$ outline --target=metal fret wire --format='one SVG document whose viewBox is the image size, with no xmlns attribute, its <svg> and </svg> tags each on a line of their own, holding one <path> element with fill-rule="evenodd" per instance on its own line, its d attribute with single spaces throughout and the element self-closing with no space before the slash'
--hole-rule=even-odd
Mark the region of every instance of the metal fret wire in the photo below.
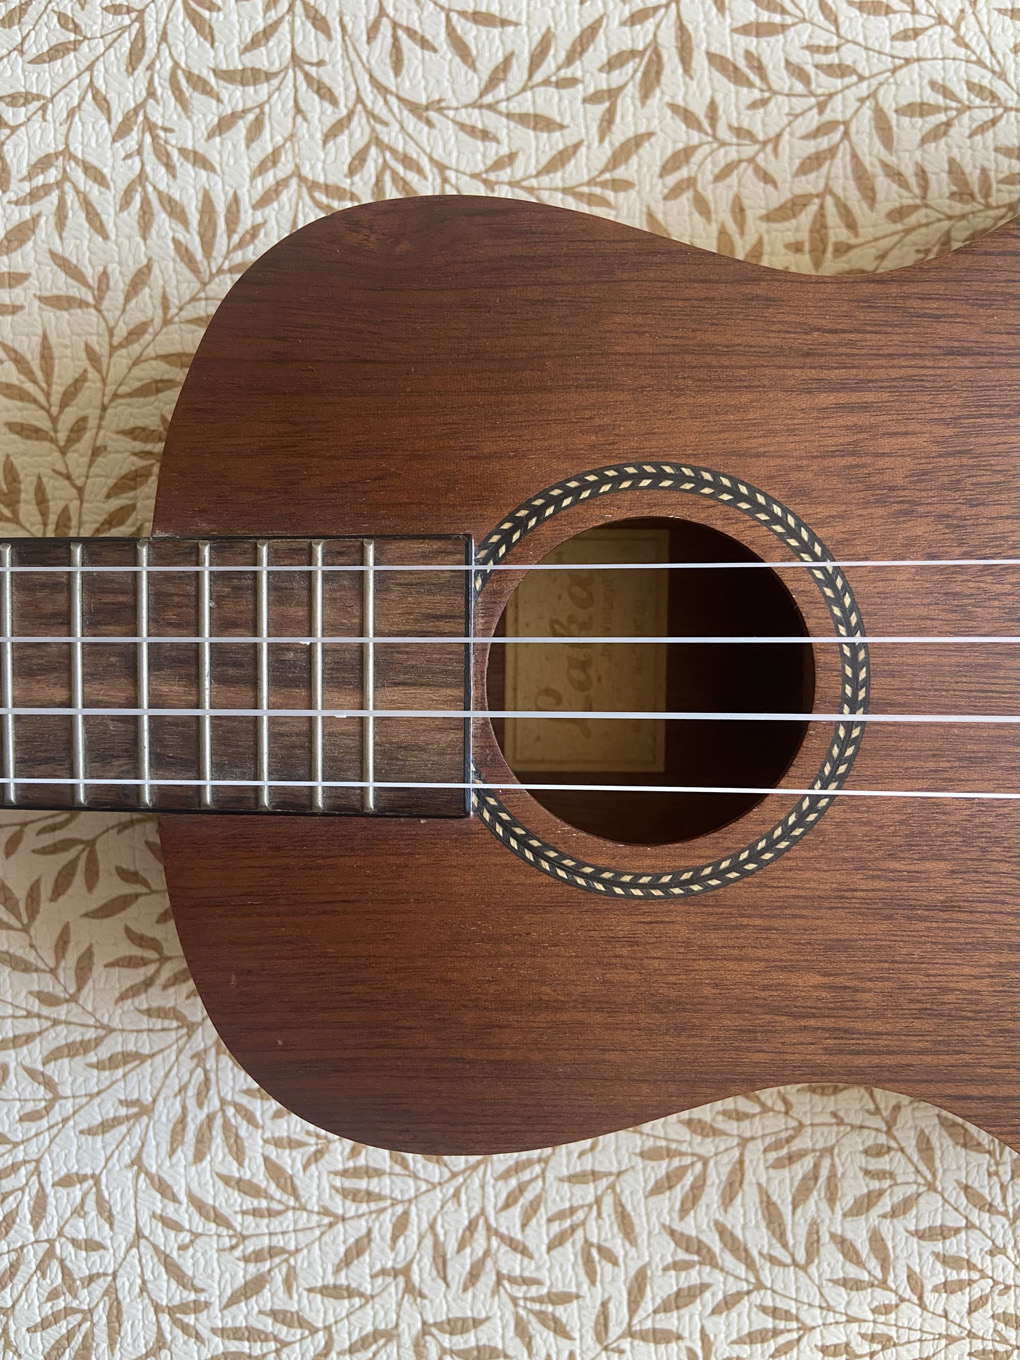
<svg viewBox="0 0 1020 1360">
<path fill-rule="evenodd" d="M 4 737 L 4 765 L 5 799 L 10 804 L 16 803 L 15 767 L 16 762 L 15 743 L 15 716 L 10 710 L 13 703 L 13 644 L 11 638 L 13 626 L 11 559 L 11 545 L 5 543 L 0 549 L 0 571 L 2 575 L 2 589 L 0 593 L 0 627 L 3 633 L 2 649 L 0 653 L 0 695 L 5 709 L 3 725 Z"/>
<path fill-rule="evenodd" d="M 137 549 L 137 558 L 140 570 L 137 582 L 136 598 L 137 626 L 140 637 L 137 650 L 137 665 L 138 687 L 142 708 L 138 721 L 139 772 L 142 779 L 140 796 L 142 807 L 152 806 L 152 793 L 150 780 L 151 758 L 151 739 L 149 706 L 150 694 L 149 659 L 149 587 L 147 571 L 148 561 L 148 542 L 140 540 Z"/>
<path fill-rule="evenodd" d="M 313 635 L 315 639 L 311 654 L 312 705 L 315 713 L 312 719 L 313 727 L 312 771 L 314 784 L 313 791 L 313 809 L 321 812 L 324 807 L 323 787 L 324 747 L 323 702 L 323 638 L 324 618 L 323 595 L 323 541 L 319 540 L 312 544 L 311 609 Z"/>
<path fill-rule="evenodd" d="M 362 580 L 362 627 L 365 637 L 362 654 L 362 692 L 365 708 L 362 735 L 362 773 L 365 784 L 363 792 L 363 811 L 374 812 L 376 806 L 375 783 L 375 725 L 374 720 L 375 676 L 375 619 L 374 570 L 375 564 L 374 541 L 365 538 L 362 544 L 363 565 L 366 569 Z"/>
<path fill-rule="evenodd" d="M 258 564 L 257 577 L 257 623 L 259 638 L 258 663 L 258 707 L 262 711 L 258 723 L 258 763 L 259 807 L 266 810 L 270 807 L 269 759 L 270 721 L 268 708 L 269 696 L 269 643 L 268 585 L 269 543 L 261 539 L 257 545 Z"/>
<path fill-rule="evenodd" d="M 205 711 L 200 720 L 200 772 L 204 783 L 201 793 L 202 806 L 209 807 L 212 802 L 212 729 L 211 640 L 211 544 L 206 541 L 199 544 L 199 564 L 202 570 L 199 576 L 199 612 L 200 630 L 203 641 L 199 645 L 199 683 L 201 706 Z"/>
<path fill-rule="evenodd" d="M 73 742 L 72 749 L 74 797 L 76 805 L 85 805 L 85 728 L 84 703 L 83 650 L 81 638 L 83 631 L 83 608 L 82 543 L 75 543 L 71 545 L 70 556 L 71 569 L 69 582 L 71 589 L 70 631 L 72 636 L 71 659 L 71 674 L 72 708 L 78 711 L 73 714 Z"/>
</svg>

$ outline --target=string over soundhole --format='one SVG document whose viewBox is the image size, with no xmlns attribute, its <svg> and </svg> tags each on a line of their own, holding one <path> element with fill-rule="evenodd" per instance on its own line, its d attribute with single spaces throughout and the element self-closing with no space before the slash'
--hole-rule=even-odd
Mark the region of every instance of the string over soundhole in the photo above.
<svg viewBox="0 0 1020 1360">
<path fill-rule="evenodd" d="M 799 750 L 806 728 L 804 722 L 669 720 L 656 713 L 810 713 L 814 696 L 814 663 L 804 620 L 785 584 L 774 571 L 713 570 L 711 565 L 760 561 L 740 541 L 705 525 L 677 519 L 648 518 L 619 521 L 574 535 L 541 560 L 544 568 L 562 563 L 562 571 L 543 570 L 526 575 L 509 601 L 497 631 L 508 639 L 491 650 L 488 672 L 489 704 L 495 710 L 548 711 L 548 717 L 508 717 L 493 724 L 508 765 L 525 782 L 574 785 L 567 789 L 535 789 L 533 797 L 567 824 L 618 843 L 657 844 L 689 840 L 726 825 L 754 806 L 764 795 L 656 792 L 662 786 L 776 786 Z M 686 645 L 660 640 L 687 635 L 752 636 L 752 642 Z M 769 637 L 804 636 L 804 645 L 767 643 Z M 563 642 L 515 642 L 513 638 L 562 637 Z M 668 570 L 669 563 L 705 564 L 703 569 Z M 616 711 L 629 716 L 611 719 L 584 715 Z M 616 642 L 590 640 L 615 636 L 634 640 Z"/>
</svg>

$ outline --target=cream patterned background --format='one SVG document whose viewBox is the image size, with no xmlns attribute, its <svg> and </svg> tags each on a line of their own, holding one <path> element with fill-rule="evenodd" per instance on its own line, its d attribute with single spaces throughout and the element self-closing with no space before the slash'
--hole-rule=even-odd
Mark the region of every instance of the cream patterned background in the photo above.
<svg viewBox="0 0 1020 1360">
<path fill-rule="evenodd" d="M 454 1360 L 830 1356 L 1013 1360 L 1020 1335 L 1020 1160 L 997 1142 L 926 1106 L 881 1093 L 835 1088 L 767 1091 L 591 1143 L 528 1156 L 446 1160 L 391 1155 L 320 1134 L 258 1092 L 219 1046 L 183 967 L 162 884 L 152 822 L 142 817 L 5 815 L 2 822 L 0 1034 L 0 1333 L 5 1357 L 365 1357 Z M 775 266 L 811 271 L 885 268 L 954 246 L 1016 212 L 1020 9 L 983 0 L 564 0 L 557 6 L 486 0 L 352 0 L 340 9 L 315 0 L 5 0 L 0 18 L 0 311 L 4 316 L 0 533 L 144 532 L 167 418 L 203 326 L 231 282 L 265 247 L 308 220 L 353 202 L 426 192 L 512 194 L 591 211 Z"/>
</svg>

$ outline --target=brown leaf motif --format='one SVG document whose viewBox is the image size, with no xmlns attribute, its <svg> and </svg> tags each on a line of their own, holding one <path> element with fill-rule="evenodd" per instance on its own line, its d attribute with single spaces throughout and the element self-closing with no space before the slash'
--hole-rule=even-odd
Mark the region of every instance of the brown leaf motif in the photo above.
<svg viewBox="0 0 1020 1360">
<path fill-rule="evenodd" d="M 829 1356 L 1014 1360 L 1020 1328 L 1020 1158 L 960 1120 L 890 1094 L 830 1085 L 766 1091 L 571 1147 L 489 1158 L 408 1157 L 330 1137 L 281 1109 L 236 1066 L 208 1023 L 173 931 L 153 827 L 146 817 L 6 812 L 0 816 L 0 1352 L 49 1360 L 237 1360 L 361 1356 L 368 1360 L 707 1360 Z M 160 453 L 176 395 L 209 319 L 235 278 L 278 238 L 349 203 L 422 193 L 508 195 L 588 211 L 763 264 L 806 272 L 888 269 L 954 247 L 1016 213 L 1020 175 L 1016 7 L 921 0 L 670 0 L 550 7 L 381 0 L 330 7 L 316 0 L 34 6 L 18 0 L 0 13 L 5 65 L 0 88 L 0 406 L 0 531 L 5 535 L 143 533 L 150 522 Z"/>
</svg>

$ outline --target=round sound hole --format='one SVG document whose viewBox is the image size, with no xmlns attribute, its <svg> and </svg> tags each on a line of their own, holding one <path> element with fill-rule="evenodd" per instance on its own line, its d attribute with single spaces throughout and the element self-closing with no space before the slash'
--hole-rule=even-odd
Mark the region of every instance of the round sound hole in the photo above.
<svg viewBox="0 0 1020 1360">
<path fill-rule="evenodd" d="M 522 580 L 500 618 L 487 669 L 488 708 L 509 714 L 492 722 L 506 762 L 536 800 L 569 826 L 620 843 L 653 845 L 691 840 L 733 822 L 762 800 L 764 793 L 675 792 L 676 786 L 770 789 L 779 784 L 803 741 L 807 724 L 798 721 L 667 719 L 660 713 L 810 713 L 814 695 L 814 663 L 804 619 L 779 574 L 765 567 L 712 569 L 711 564 L 761 561 L 749 548 L 716 529 L 680 519 L 644 518 L 618 521 L 586 531 L 562 543 Z M 756 639 L 742 642 L 664 643 L 669 636 Z M 767 642 L 769 637 L 805 637 L 805 643 Z M 699 565 L 668 571 L 667 562 Z M 619 719 L 593 716 L 608 712 L 627 714 Z M 628 639 L 617 642 L 589 641 L 601 637 Z"/>
</svg>

